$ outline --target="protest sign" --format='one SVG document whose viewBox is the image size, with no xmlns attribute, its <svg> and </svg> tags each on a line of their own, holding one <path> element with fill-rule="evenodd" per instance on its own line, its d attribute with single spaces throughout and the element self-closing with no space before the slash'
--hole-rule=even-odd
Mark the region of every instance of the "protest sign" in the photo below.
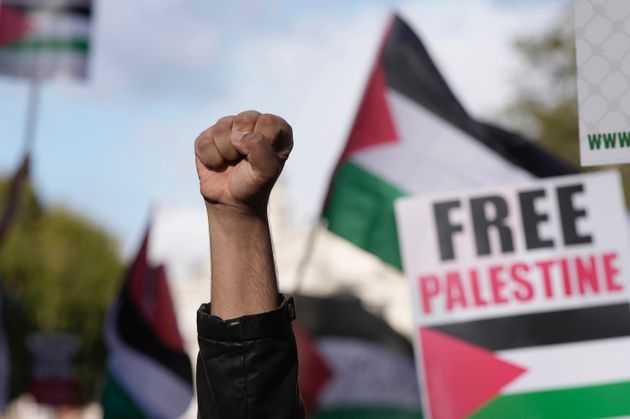
<svg viewBox="0 0 630 419">
<path fill-rule="evenodd" d="M 585 166 L 625 163 L 630 162 L 630 0 L 577 0 L 575 4 L 575 24 L 579 112 L 580 144 L 581 164 Z"/>
<path fill-rule="evenodd" d="M 411 285 L 416 331 L 416 356 L 427 417 L 434 419 L 531 417 L 604 417 L 630 414 L 630 398 L 619 394 L 630 394 L 630 300 L 628 292 L 630 268 L 627 223 L 620 178 L 616 171 L 547 179 L 520 185 L 405 198 L 397 200 L 397 220 L 405 273 Z"/>
<path fill-rule="evenodd" d="M 27 339 L 27 347 L 31 355 L 32 363 L 29 380 L 29 391 L 38 403 L 54 406 L 76 406 L 80 404 L 81 400 L 80 388 L 75 369 L 76 359 L 80 346 L 80 339 L 74 335 L 63 333 L 37 332 L 29 335 Z"/>
</svg>

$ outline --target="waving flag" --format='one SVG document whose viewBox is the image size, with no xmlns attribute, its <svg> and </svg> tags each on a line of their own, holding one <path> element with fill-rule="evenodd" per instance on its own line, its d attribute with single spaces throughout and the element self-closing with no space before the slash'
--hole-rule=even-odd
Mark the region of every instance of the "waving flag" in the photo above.
<svg viewBox="0 0 630 419">
<path fill-rule="evenodd" d="M 400 196 L 520 181 L 536 177 L 547 177 L 573 173 L 572 169 L 528 140 L 493 126 L 472 119 L 453 94 L 431 59 L 421 41 L 401 18 L 395 16 L 391 21 L 373 67 L 344 151 L 332 179 L 323 215 L 330 230 L 400 270 L 401 266 L 393 203 Z"/>
<path fill-rule="evenodd" d="M 105 330 L 105 338 L 109 354 L 107 379 L 102 398 L 105 418 L 133 418 L 154 417 L 173 418 L 182 415 L 190 405 L 193 396 L 192 369 L 190 359 L 184 351 L 182 339 L 177 326 L 175 314 L 164 266 L 150 266 L 147 258 L 149 235 L 148 230 L 137 256 L 130 269 L 120 295 L 108 314 Z"/>
<path fill-rule="evenodd" d="M 91 27 L 92 0 L 3 0 L 0 4 L 0 74 L 32 78 L 48 78 L 62 76 L 68 77 L 85 78 L 87 74 L 87 68 Z"/>
<path fill-rule="evenodd" d="M 304 396 L 308 396 L 311 417 L 318 419 L 422 419 L 412 346 L 409 341 L 395 331 L 382 319 L 366 311 L 358 300 L 350 296 L 339 295 L 327 297 L 296 297 L 296 305 L 299 309 L 301 333 L 296 334 L 301 367 L 305 364 L 309 370 L 305 372 L 309 379 L 301 379 L 300 385 Z M 317 368 L 313 368 L 313 359 L 317 359 Z M 310 335 L 307 341 L 303 336 L 305 332 Z"/>
</svg>

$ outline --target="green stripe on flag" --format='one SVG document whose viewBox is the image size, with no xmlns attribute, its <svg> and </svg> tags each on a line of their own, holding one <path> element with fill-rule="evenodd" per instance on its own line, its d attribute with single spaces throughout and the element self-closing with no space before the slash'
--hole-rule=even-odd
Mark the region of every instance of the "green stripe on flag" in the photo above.
<svg viewBox="0 0 630 419">
<path fill-rule="evenodd" d="M 350 161 L 342 164 L 335 174 L 331 186 L 331 190 L 323 216 L 328 220 L 329 230 L 382 259 L 387 263 L 397 268 L 402 269 L 395 219 L 394 200 L 406 194 L 383 180 Z"/>
<path fill-rule="evenodd" d="M 103 409 L 103 419 L 110 419 L 121 418 L 126 419 L 144 419 L 146 417 L 130 398 L 125 390 L 120 385 L 115 377 L 110 373 L 108 373 L 106 379 L 101 401 Z"/>
<path fill-rule="evenodd" d="M 38 51 L 42 51 L 46 52 L 51 51 L 59 51 L 64 50 L 82 53 L 87 53 L 89 49 L 89 44 L 87 40 L 81 39 L 27 39 L 1 46 L 0 51 L 4 50 L 13 52 Z"/>
<path fill-rule="evenodd" d="M 522 417 L 532 419 L 554 418 L 583 419 L 625 416 L 630 414 L 630 382 L 622 382 L 613 384 L 527 393 L 513 394 L 501 396 L 474 414 L 471 418 L 480 419 L 498 419 Z"/>
<path fill-rule="evenodd" d="M 390 408 L 364 407 L 360 408 L 327 409 L 315 415 L 315 419 L 422 419 L 423 415 L 420 411 L 412 410 L 405 410 Z"/>
</svg>

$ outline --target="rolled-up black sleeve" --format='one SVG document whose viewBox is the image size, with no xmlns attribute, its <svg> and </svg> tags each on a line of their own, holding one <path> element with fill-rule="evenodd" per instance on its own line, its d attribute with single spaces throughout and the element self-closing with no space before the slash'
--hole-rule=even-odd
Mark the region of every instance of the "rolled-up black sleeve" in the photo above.
<svg viewBox="0 0 630 419">
<path fill-rule="evenodd" d="M 200 350 L 198 358 L 196 379 L 199 411 L 199 418 L 220 419 L 304 419 L 304 413 L 298 386 L 298 369 L 297 350 L 291 324 L 295 316 L 293 300 L 283 298 L 279 308 L 271 312 L 228 320 L 223 320 L 215 316 L 210 316 L 210 305 L 201 305 L 197 315 L 198 339 Z"/>
</svg>

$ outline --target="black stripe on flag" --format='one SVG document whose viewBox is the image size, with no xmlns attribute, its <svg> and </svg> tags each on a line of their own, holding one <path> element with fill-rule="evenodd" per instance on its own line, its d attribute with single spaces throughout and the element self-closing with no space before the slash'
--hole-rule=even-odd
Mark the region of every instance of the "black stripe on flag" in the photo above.
<svg viewBox="0 0 630 419">
<path fill-rule="evenodd" d="M 43 11 L 46 11 L 57 14 L 71 14 L 88 18 L 90 18 L 92 14 L 92 8 L 90 4 L 80 5 L 66 5 L 59 7 L 48 7 L 44 4 L 30 5 L 22 3 L 13 4 L 10 2 L 4 2 L 5 5 L 22 12 L 26 14 Z"/>
<path fill-rule="evenodd" d="M 456 323 L 430 327 L 433 329 L 476 345 L 495 351 L 527 347 L 576 342 L 619 337 L 630 336 L 630 303 L 621 304 L 528 314 Z"/>
<path fill-rule="evenodd" d="M 119 309 L 116 320 L 116 328 L 123 342 L 138 352 L 152 359 L 182 379 L 186 383 L 192 383 L 192 368 L 190 360 L 186 353 L 169 348 L 162 343 L 151 327 L 139 311 L 135 304 L 130 300 L 127 289 L 124 289 L 119 298 Z"/>
<path fill-rule="evenodd" d="M 472 137 L 508 161 L 537 177 L 548 177 L 573 174 L 577 171 L 569 165 L 538 146 L 533 142 L 521 136 L 471 118 L 452 92 L 432 60 L 422 42 L 409 26 L 400 17 L 395 16 L 383 48 L 382 60 L 388 87 L 403 95 Z"/>
<path fill-rule="evenodd" d="M 395 331 L 385 320 L 374 315 L 363 308 L 360 300 L 350 295 L 334 295 L 326 297 L 319 297 L 295 296 L 296 305 L 299 309 L 299 321 L 308 331 L 311 335 L 317 337 L 336 337 L 357 339 L 379 344 L 405 356 L 413 357 L 413 348 L 411 344 L 406 338 Z"/>
</svg>

